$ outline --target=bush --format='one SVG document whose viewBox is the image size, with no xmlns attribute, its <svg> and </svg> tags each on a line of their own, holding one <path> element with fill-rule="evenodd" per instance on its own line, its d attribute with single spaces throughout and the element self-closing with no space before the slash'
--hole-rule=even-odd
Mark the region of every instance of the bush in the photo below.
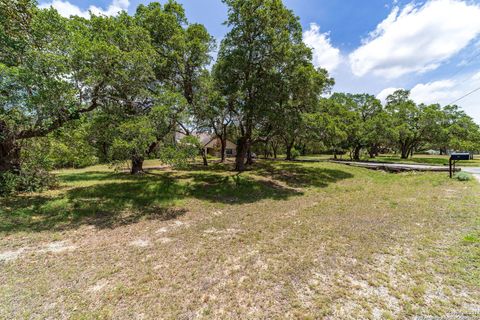
<svg viewBox="0 0 480 320">
<path fill-rule="evenodd" d="M 20 192 L 36 192 L 45 190 L 56 185 L 58 180 L 48 171 L 52 169 L 52 161 L 45 155 L 48 148 L 48 142 L 44 140 L 39 140 L 22 150 L 21 159 L 21 172 L 7 172 L 0 174 L 0 195 L 11 195 Z"/>
<path fill-rule="evenodd" d="M 7 172 L 0 175 L 0 195 L 11 195 L 20 192 L 36 192 L 45 190 L 54 186 L 57 184 L 56 178 L 45 169 L 41 168 L 30 167 L 21 171 L 20 173 Z"/>
<path fill-rule="evenodd" d="M 11 172 L 5 172 L 7 173 L 0 174 L 0 196 L 3 195 L 10 195 L 15 193 L 17 189 L 17 187 L 19 183 L 19 175 L 15 174 Z"/>
<path fill-rule="evenodd" d="M 295 148 L 292 148 L 291 153 L 291 155 L 292 159 L 296 159 L 297 158 L 301 155 L 300 151 Z"/>
<path fill-rule="evenodd" d="M 165 145 L 160 148 L 159 153 L 159 157 L 162 162 L 177 168 L 184 168 L 188 166 L 189 161 L 194 161 L 196 156 L 198 155 L 201 149 L 200 143 L 197 137 L 190 136 L 186 136 L 180 141 L 175 145 Z"/>
<path fill-rule="evenodd" d="M 469 181 L 473 179 L 473 176 L 471 174 L 464 172 L 460 172 L 456 174 L 455 174 L 454 178 L 458 179 L 460 181 Z"/>
</svg>

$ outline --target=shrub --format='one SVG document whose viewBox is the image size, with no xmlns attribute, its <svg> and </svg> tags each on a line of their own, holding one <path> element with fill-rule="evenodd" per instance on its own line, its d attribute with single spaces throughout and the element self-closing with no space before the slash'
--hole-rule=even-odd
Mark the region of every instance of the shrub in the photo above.
<svg viewBox="0 0 480 320">
<path fill-rule="evenodd" d="M 300 151 L 295 148 L 292 148 L 291 153 L 291 155 L 292 159 L 296 159 L 297 158 L 301 155 Z"/>
<path fill-rule="evenodd" d="M 187 167 L 189 161 L 194 161 L 196 156 L 198 155 L 201 149 L 200 143 L 197 137 L 190 136 L 186 136 L 180 141 L 175 145 L 166 145 L 162 146 L 159 150 L 159 157 L 162 162 L 170 165 L 177 168 L 183 168 Z"/>
<path fill-rule="evenodd" d="M 57 185 L 57 179 L 45 169 L 37 167 L 29 167 L 18 173 L 8 172 L 0 174 L 0 195 L 11 195 L 20 192 L 33 192 L 42 191 Z"/>
<path fill-rule="evenodd" d="M 456 174 L 455 175 L 454 177 L 460 181 L 469 181 L 473 179 L 472 175 L 468 173 L 464 172 L 460 172 Z"/>
<path fill-rule="evenodd" d="M 10 195 L 16 192 L 18 184 L 19 184 L 19 175 L 15 174 L 11 172 L 8 172 L 0 174 L 0 196 L 5 195 Z"/>
<path fill-rule="evenodd" d="M 58 180 L 48 171 L 52 169 L 52 163 L 50 159 L 45 156 L 45 150 L 48 150 L 48 143 L 44 140 L 38 140 L 28 148 L 23 148 L 21 156 L 21 172 L 7 172 L 0 174 L 0 195 L 11 195 L 18 192 L 35 192 L 45 190 L 56 185 Z"/>
</svg>

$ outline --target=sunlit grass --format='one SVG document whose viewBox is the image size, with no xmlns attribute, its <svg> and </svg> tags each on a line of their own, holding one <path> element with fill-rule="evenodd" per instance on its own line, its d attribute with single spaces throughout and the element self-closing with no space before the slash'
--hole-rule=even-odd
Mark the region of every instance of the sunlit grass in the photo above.
<svg viewBox="0 0 480 320">
<path fill-rule="evenodd" d="M 100 166 L 77 170 L 63 170 L 58 173 L 60 189 L 38 194 L 26 194 L 3 201 L 0 210 L 0 252 L 23 250 L 15 260 L 3 262 L 0 277 L 0 318 L 48 317 L 85 318 L 250 318 L 373 318 L 398 319 L 424 315 L 443 316 L 453 312 L 469 313 L 479 307 L 480 251 L 480 187 L 477 181 L 457 181 L 442 173 L 409 173 L 393 174 L 325 162 L 309 163 L 274 161 L 260 161 L 250 170 L 239 175 L 232 170 L 232 164 L 193 165 L 185 170 L 159 169 L 137 176 Z M 60 240 L 73 247 L 72 251 L 44 253 L 45 247 Z"/>
</svg>

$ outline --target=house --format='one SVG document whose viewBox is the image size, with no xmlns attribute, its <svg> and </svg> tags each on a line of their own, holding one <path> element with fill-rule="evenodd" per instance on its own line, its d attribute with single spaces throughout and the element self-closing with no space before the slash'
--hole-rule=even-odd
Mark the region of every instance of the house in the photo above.
<svg viewBox="0 0 480 320">
<path fill-rule="evenodd" d="M 222 156 L 221 155 L 221 142 L 219 138 L 214 135 L 206 133 L 195 133 L 194 136 L 198 138 L 201 144 L 205 150 L 207 155 L 218 157 Z M 227 157 L 236 157 L 236 144 L 231 141 L 227 139 L 225 153 Z M 181 140 L 186 135 L 177 132 L 176 137 L 176 141 Z"/>
</svg>

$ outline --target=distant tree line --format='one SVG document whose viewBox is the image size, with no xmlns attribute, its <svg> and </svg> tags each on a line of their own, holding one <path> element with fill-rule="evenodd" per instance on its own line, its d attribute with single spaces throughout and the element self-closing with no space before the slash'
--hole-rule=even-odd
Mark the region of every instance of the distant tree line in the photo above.
<svg viewBox="0 0 480 320">
<path fill-rule="evenodd" d="M 478 125 L 456 106 L 418 105 L 409 98 L 409 92 L 400 90 L 389 96 L 384 107 L 373 95 L 330 93 L 334 81 L 326 70 L 313 66 L 311 50 L 302 42 L 302 30 L 298 17 L 279 0 L 222 0 L 228 7 L 227 25 L 230 30 L 218 46 L 203 25 L 188 22 L 183 7 L 172 0 L 163 5 L 156 2 L 139 6 L 133 16 L 123 12 L 114 17 L 92 15 L 89 19 L 78 17 L 64 18 L 54 9 L 39 9 L 34 0 L 0 1 L 0 189 L 40 189 L 51 167 L 85 166 L 101 162 L 130 161 L 132 174 L 142 173 L 144 159 L 159 158 L 168 163 L 179 165 L 203 151 L 193 132 L 209 132 L 221 141 L 221 161 L 225 160 L 226 139 L 235 141 L 237 145 L 235 169 L 242 172 L 251 163 L 253 153 L 275 156 L 285 153 L 288 160 L 308 151 L 330 150 L 334 155 L 348 153 L 352 159 L 360 159 L 363 151 L 374 157 L 382 150 L 394 150 L 405 158 L 422 149 L 431 148 L 442 150 L 479 150 L 480 133 Z M 218 47 L 218 56 L 213 64 L 211 54 Z M 176 139 L 179 132 L 185 139 Z"/>
</svg>

